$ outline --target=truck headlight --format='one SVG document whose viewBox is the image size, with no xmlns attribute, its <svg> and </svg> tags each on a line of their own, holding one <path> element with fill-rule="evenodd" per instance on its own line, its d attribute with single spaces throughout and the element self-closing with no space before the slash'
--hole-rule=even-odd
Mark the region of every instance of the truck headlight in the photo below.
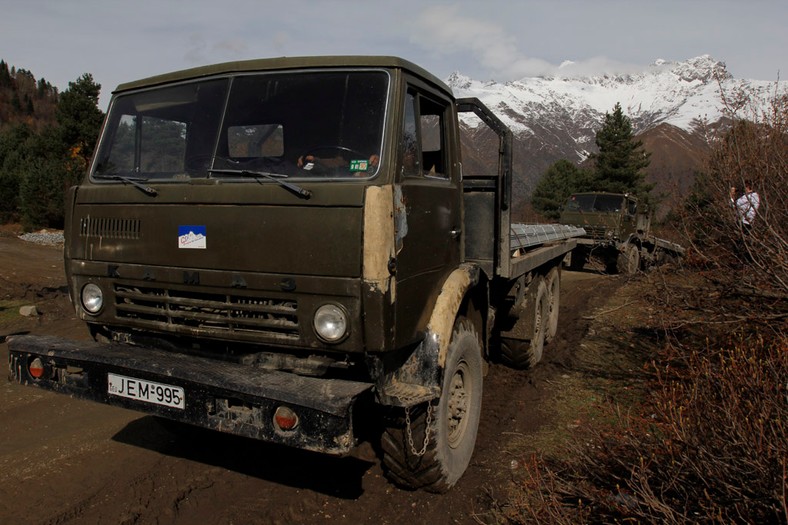
<svg viewBox="0 0 788 525">
<path fill-rule="evenodd" d="M 335 343 L 340 341 L 346 336 L 348 329 L 348 321 L 346 312 L 340 306 L 333 304 L 325 304 L 318 308 L 315 313 L 313 321 L 314 329 L 319 338 L 328 343 Z"/>
<path fill-rule="evenodd" d="M 88 283 L 83 288 L 81 294 L 81 300 L 83 308 L 90 314 L 96 314 L 103 308 L 103 293 L 100 287 L 94 283 Z"/>
</svg>

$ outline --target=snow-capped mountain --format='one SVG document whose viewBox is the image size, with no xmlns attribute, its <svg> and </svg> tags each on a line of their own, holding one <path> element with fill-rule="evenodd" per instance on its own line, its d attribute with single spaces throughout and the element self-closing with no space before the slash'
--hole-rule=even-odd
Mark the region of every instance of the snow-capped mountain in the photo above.
<svg viewBox="0 0 788 525">
<path fill-rule="evenodd" d="M 527 196 L 535 181 L 551 163 L 562 158 L 580 163 L 595 150 L 595 136 L 603 121 L 606 112 L 612 112 L 616 103 L 620 103 L 624 112 L 631 120 L 636 133 L 649 145 L 646 138 L 651 132 L 664 137 L 669 129 L 681 142 L 694 141 L 693 149 L 705 142 L 697 140 L 701 122 L 712 125 L 731 114 L 724 101 L 745 92 L 750 102 L 735 115 L 742 118 L 751 117 L 753 111 L 764 111 L 777 90 L 788 92 L 788 82 L 737 80 L 728 73 L 724 63 L 705 55 L 682 62 L 657 61 L 642 73 L 579 78 L 575 77 L 526 78 L 508 83 L 484 82 L 472 79 L 455 72 L 445 81 L 458 97 L 478 97 L 496 113 L 512 130 L 515 136 L 515 166 L 523 179 L 515 188 L 522 198 Z M 479 121 L 472 117 L 463 117 L 463 124 L 473 132 Z M 670 169 L 663 159 L 655 159 L 656 152 L 652 152 L 652 165 L 657 164 L 661 170 Z M 661 178 L 651 169 L 650 178 Z"/>
</svg>

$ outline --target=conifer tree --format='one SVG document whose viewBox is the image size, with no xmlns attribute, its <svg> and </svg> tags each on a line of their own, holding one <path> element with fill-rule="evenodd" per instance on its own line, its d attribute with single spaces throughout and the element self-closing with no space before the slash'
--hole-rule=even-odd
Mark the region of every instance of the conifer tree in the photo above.
<svg viewBox="0 0 788 525">
<path fill-rule="evenodd" d="M 17 91 L 14 91 L 12 96 L 11 103 L 11 107 L 13 108 L 14 112 L 19 113 L 22 111 L 22 104 Z"/>
<path fill-rule="evenodd" d="M 646 199 L 653 185 L 645 182 L 645 169 L 650 163 L 650 153 L 646 152 L 641 141 L 635 140 L 630 119 L 624 115 L 620 104 L 616 103 L 612 114 L 606 113 L 603 125 L 596 135 L 596 142 L 599 152 L 591 156 L 595 163 L 596 182 L 597 186 L 596 191 L 607 191 L 619 193 L 632 193 Z"/>
<path fill-rule="evenodd" d="M 591 171 L 579 168 L 568 160 L 562 159 L 551 165 L 537 184 L 532 195 L 532 205 L 535 210 L 549 219 L 558 219 L 560 215 L 560 208 L 572 193 L 595 190 L 594 176 Z"/>
<path fill-rule="evenodd" d="M 13 84 L 12 78 L 10 73 L 6 62 L 0 59 L 0 88 L 7 88 L 12 86 Z"/>
<path fill-rule="evenodd" d="M 101 85 L 94 82 L 91 74 L 86 73 L 77 80 L 69 83 L 68 89 L 61 94 L 57 107 L 56 116 L 63 144 L 71 153 L 71 157 L 78 156 L 86 167 L 93 152 L 103 119 L 103 113 L 98 107 L 98 103 Z"/>
</svg>

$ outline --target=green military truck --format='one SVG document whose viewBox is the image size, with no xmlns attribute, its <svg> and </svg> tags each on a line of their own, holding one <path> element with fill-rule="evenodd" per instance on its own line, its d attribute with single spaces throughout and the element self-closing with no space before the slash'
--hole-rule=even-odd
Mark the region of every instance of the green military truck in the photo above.
<svg viewBox="0 0 788 525">
<path fill-rule="evenodd" d="M 654 236 L 650 233 L 651 218 L 647 206 L 640 204 L 635 196 L 626 194 L 597 192 L 571 194 L 561 211 L 560 224 L 582 227 L 586 233 L 577 240 L 577 247 L 572 251 L 570 269 L 581 270 L 592 256 L 604 262 L 607 272 L 613 273 L 632 274 L 649 266 L 676 259 L 684 254 L 684 248 L 677 244 Z"/>
<path fill-rule="evenodd" d="M 348 454 L 362 440 L 379 440 L 384 469 L 391 480 L 404 487 L 443 492 L 456 483 L 470 462 L 479 423 L 483 380 L 488 361 L 497 359 L 518 367 L 534 366 L 557 329 L 561 262 L 583 230 L 570 227 L 510 224 L 512 133 L 476 99 L 455 100 L 446 84 L 412 63 L 394 57 L 310 57 L 233 62 L 177 72 L 120 85 L 113 95 L 93 161 L 82 183 L 68 192 L 64 268 L 76 314 L 85 321 L 94 341 L 82 342 L 44 336 L 16 336 L 9 341 L 11 379 L 20 383 L 228 433 L 336 455 Z M 463 175 L 457 113 L 473 111 L 500 136 L 498 171 L 485 175 Z"/>
</svg>

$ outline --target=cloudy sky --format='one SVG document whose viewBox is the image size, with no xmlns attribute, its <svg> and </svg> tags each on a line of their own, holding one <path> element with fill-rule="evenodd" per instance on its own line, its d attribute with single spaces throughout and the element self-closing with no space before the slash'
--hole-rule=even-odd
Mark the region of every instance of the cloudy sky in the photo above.
<svg viewBox="0 0 788 525">
<path fill-rule="evenodd" d="M 788 0 L 477 0 L 473 1 L 377 0 L 0 0 L 0 60 L 44 78 L 62 90 L 86 72 L 102 85 L 102 110 L 111 92 L 119 83 L 169 71 L 223 61 L 288 55 L 363 54 L 397 55 L 418 63 L 443 79 L 456 70 L 475 79 L 506 81 L 531 76 L 555 74 L 563 63 L 562 73 L 613 73 L 643 69 L 658 59 L 679 61 L 705 54 L 724 62 L 735 78 L 769 80 L 788 79 Z"/>
</svg>

